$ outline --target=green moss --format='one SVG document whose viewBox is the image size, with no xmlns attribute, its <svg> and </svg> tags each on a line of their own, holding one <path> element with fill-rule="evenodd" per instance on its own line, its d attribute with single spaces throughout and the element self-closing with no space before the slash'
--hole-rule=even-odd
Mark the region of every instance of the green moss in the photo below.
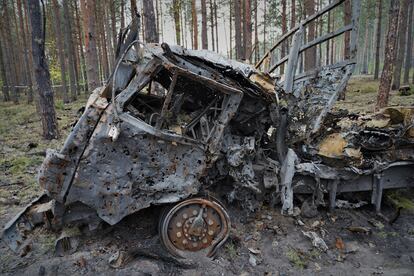
<svg viewBox="0 0 414 276">
<path fill-rule="evenodd" d="M 232 259 L 236 258 L 237 254 L 237 252 L 236 245 L 232 242 L 230 241 L 226 243 L 225 250 L 227 254 L 230 258 L 231 259 Z"/>
<path fill-rule="evenodd" d="M 410 199 L 406 197 L 403 193 L 404 192 L 400 190 L 398 191 L 393 191 L 387 192 L 386 196 L 389 201 L 397 208 L 402 208 L 410 211 L 414 211 L 414 202 Z"/>
<path fill-rule="evenodd" d="M 292 265 L 299 269 L 304 269 L 307 265 L 306 261 L 301 254 L 298 253 L 296 249 L 290 248 L 285 254 L 288 259 Z"/>
</svg>

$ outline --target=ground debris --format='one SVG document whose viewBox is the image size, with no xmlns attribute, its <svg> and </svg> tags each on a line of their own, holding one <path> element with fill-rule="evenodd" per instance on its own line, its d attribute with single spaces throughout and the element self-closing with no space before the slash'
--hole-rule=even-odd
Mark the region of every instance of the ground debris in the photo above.
<svg viewBox="0 0 414 276">
<path fill-rule="evenodd" d="M 304 232 L 306 231 L 302 231 L 303 234 L 310 239 L 311 239 L 312 243 L 313 246 L 323 251 L 327 251 L 328 249 L 328 247 L 325 242 L 316 232 L 310 231 Z"/>
</svg>

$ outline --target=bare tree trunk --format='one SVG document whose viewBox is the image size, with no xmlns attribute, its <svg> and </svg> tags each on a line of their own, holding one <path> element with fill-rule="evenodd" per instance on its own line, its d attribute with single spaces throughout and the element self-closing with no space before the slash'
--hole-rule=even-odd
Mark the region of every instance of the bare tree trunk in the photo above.
<svg viewBox="0 0 414 276">
<path fill-rule="evenodd" d="M 60 8 L 57 0 L 52 0 L 52 4 L 54 16 L 54 24 L 53 24 L 56 41 L 59 60 L 60 66 L 61 80 L 63 96 L 63 101 L 64 103 L 68 103 L 70 102 L 68 92 L 66 78 L 66 70 L 64 52 L 64 47 L 62 41 L 63 40 L 62 35 L 62 29 L 60 19 L 61 17 Z"/>
<path fill-rule="evenodd" d="M 389 22 L 388 31 L 385 48 L 385 55 L 384 66 L 381 75 L 378 94 L 377 98 L 376 109 L 377 110 L 386 106 L 388 103 L 389 94 L 391 86 L 392 76 L 396 50 L 397 36 L 398 21 L 400 5 L 399 0 L 391 0 L 389 14 Z"/>
<path fill-rule="evenodd" d="M 110 5 L 110 1 L 106 0 L 103 8 L 104 12 L 104 30 L 106 34 L 106 44 L 108 60 L 109 72 L 112 72 L 114 68 L 114 63 L 115 59 L 114 54 L 114 49 L 112 45 L 113 38 L 112 37 L 113 33 L 112 30 Z"/>
<path fill-rule="evenodd" d="M 254 27 L 255 31 L 254 33 L 255 41 L 254 45 L 255 49 L 255 55 L 254 62 L 257 63 L 259 59 L 259 55 L 260 51 L 259 47 L 258 30 L 258 4 L 257 0 L 254 0 L 254 17 L 255 25 Z"/>
<path fill-rule="evenodd" d="M 145 17 L 145 27 L 146 25 L 145 32 L 146 42 L 153 43 L 158 43 L 159 41 L 157 34 L 156 20 L 155 18 L 153 2 L 152 0 L 144 0 L 143 2 L 143 6 Z"/>
<path fill-rule="evenodd" d="M 108 1 L 108 5 L 110 6 L 111 27 L 112 35 L 112 45 L 114 60 L 113 60 L 115 63 L 115 51 L 117 44 L 117 36 L 116 17 L 116 12 L 115 2 L 113 1 Z"/>
<path fill-rule="evenodd" d="M 266 45 L 266 39 L 267 35 L 266 31 L 267 19 L 267 8 L 266 4 L 267 0 L 264 1 L 263 20 L 264 24 L 263 25 L 263 54 L 265 54 L 267 50 Z"/>
<path fill-rule="evenodd" d="M 217 7 L 216 0 L 214 0 L 214 10 L 215 26 L 215 38 L 216 48 L 217 52 L 219 52 L 218 35 L 218 24 Z"/>
<path fill-rule="evenodd" d="M 96 15 L 98 27 L 97 32 L 99 34 L 99 38 L 101 49 L 101 61 L 103 69 L 103 78 L 104 80 L 108 78 L 110 73 L 109 70 L 109 64 L 107 48 L 106 43 L 107 39 L 105 29 L 105 23 L 104 25 L 105 17 L 105 7 L 104 2 L 100 1 L 100 2 L 97 7 L 96 11 L 97 11 Z"/>
<path fill-rule="evenodd" d="M 236 59 L 240 60 L 242 57 L 242 40 L 241 33 L 242 35 L 241 25 L 241 0 L 235 0 L 234 3 L 234 9 L 235 13 L 234 15 L 235 35 L 235 45 Z"/>
<path fill-rule="evenodd" d="M 120 18 L 120 22 L 122 31 L 125 27 L 125 0 L 121 0 L 120 11 L 121 20 Z M 80 0 L 83 1 L 85 0 Z"/>
<path fill-rule="evenodd" d="M 133 18 L 137 13 L 138 15 L 138 11 L 137 4 L 136 0 L 130 0 L 131 14 L 131 18 Z"/>
<path fill-rule="evenodd" d="M 293 29 L 291 28 L 295 27 L 296 21 L 296 2 L 295 0 L 291 0 L 291 21 L 290 28 Z"/>
<path fill-rule="evenodd" d="M 410 2 L 408 17 L 408 22 L 407 35 L 408 37 L 406 46 L 405 67 L 404 69 L 403 84 L 409 84 L 409 72 L 411 67 L 412 61 L 413 41 L 413 17 L 414 1 L 412 0 Z"/>
<path fill-rule="evenodd" d="M 78 35 L 78 40 L 79 48 L 81 59 L 81 67 L 83 79 L 84 86 L 83 87 L 83 91 L 86 92 L 88 91 L 87 77 L 86 68 L 85 58 L 83 45 L 82 40 L 82 32 L 81 28 L 80 17 L 78 7 L 76 2 L 75 4 L 76 26 L 76 27 Z"/>
<path fill-rule="evenodd" d="M 54 96 L 50 82 L 50 77 L 49 70 L 44 51 L 45 39 L 45 26 L 43 26 L 40 8 L 38 0 L 29 0 L 29 15 L 32 28 L 32 51 L 36 83 L 39 96 L 39 105 L 40 117 L 42 122 L 43 132 L 43 137 L 49 140 L 54 139 L 59 137 L 58 124 L 54 107 Z M 44 30 L 42 32 L 42 25 Z"/>
<path fill-rule="evenodd" d="M 98 69 L 99 68 L 95 34 L 95 0 L 81 0 L 81 12 L 83 19 L 84 32 L 85 38 L 86 60 L 88 87 L 91 92 L 99 86 L 99 82 Z"/>
<path fill-rule="evenodd" d="M 382 0 L 377 0 L 376 19 L 376 39 L 375 44 L 376 42 L 375 53 L 375 60 L 374 79 L 378 79 L 379 73 L 380 59 L 380 55 L 381 35 L 381 24 L 382 14 L 381 16 L 382 10 Z"/>
<path fill-rule="evenodd" d="M 305 72 L 314 68 L 316 64 L 316 49 L 315 47 L 311 47 L 305 51 Z M 314 0 L 305 0 L 304 4 L 305 6 L 305 12 L 307 17 L 315 13 L 315 4 Z M 308 42 L 312 41 L 315 37 L 315 24 L 316 23 L 312 22 L 308 24 L 308 33 L 307 40 Z"/>
<path fill-rule="evenodd" d="M 2 93 L 3 91 L 3 101 L 5 102 L 10 101 L 9 85 L 8 80 L 6 75 L 5 60 L 3 46 L 1 42 L 0 43 L 0 62 L 1 78 L 3 82 Z"/>
<path fill-rule="evenodd" d="M 196 4 L 196 0 L 192 0 L 191 5 L 192 3 L 192 20 L 193 38 L 193 49 L 198 49 L 198 24 L 197 17 Z"/>
<path fill-rule="evenodd" d="M 206 0 L 201 0 L 201 12 L 202 22 L 201 35 L 202 45 L 202 49 L 208 49 L 207 29 L 207 17 L 206 4 Z"/>
<path fill-rule="evenodd" d="M 73 49 L 73 44 L 71 26 L 69 9 L 68 5 L 68 1 L 63 1 L 63 5 L 64 33 L 65 47 L 66 51 L 65 51 L 68 62 L 69 81 L 70 85 L 71 97 L 72 101 L 75 101 L 77 96 L 75 66 L 76 66 L 74 58 L 75 56 Z"/>
<path fill-rule="evenodd" d="M 233 0 L 229 0 L 229 43 L 230 57 L 232 60 L 233 56 L 233 45 L 232 41 L 233 33 L 233 14 L 234 16 L 233 9 Z"/>
<path fill-rule="evenodd" d="M 344 5 L 344 24 L 347 25 L 351 23 L 352 12 L 351 5 L 351 0 L 345 0 Z M 350 32 L 345 32 L 344 37 L 344 59 L 349 59 L 350 57 Z"/>
<path fill-rule="evenodd" d="M 212 50 L 215 51 L 215 47 L 214 30 L 214 15 L 213 0 L 209 0 L 210 16 L 210 20 L 211 34 L 211 38 Z"/>
<path fill-rule="evenodd" d="M 245 59 L 251 61 L 250 59 L 252 47 L 252 36 L 251 15 L 251 1 L 249 0 L 244 0 L 245 2 L 245 13 L 244 28 L 243 37 L 244 43 Z"/>
<path fill-rule="evenodd" d="M 404 53 L 406 46 L 406 36 L 408 13 L 409 0 L 401 0 L 401 7 L 399 12 L 398 35 L 397 50 L 395 64 L 394 68 L 393 77 L 392 90 L 396 90 L 400 88 L 401 74 L 402 66 L 404 58 Z"/>
<path fill-rule="evenodd" d="M 28 87 L 28 103 L 31 103 L 33 100 L 33 93 L 31 77 L 30 72 L 30 67 L 31 69 L 30 62 L 28 55 L 29 56 L 28 52 L 29 46 L 27 42 L 27 38 L 24 23 L 23 10 L 24 8 L 22 4 L 21 0 L 17 0 L 18 9 L 19 17 L 19 25 L 21 30 L 23 42 L 24 56 L 25 82 Z"/>
<path fill-rule="evenodd" d="M 7 37 L 6 33 L 9 33 L 11 29 L 10 25 L 9 10 L 8 12 L 7 0 L 2 0 L 2 9 L 5 11 L 3 15 L 3 20 L 1 28 L 1 36 L 2 34 L 1 40 L 4 41 L 4 49 L 6 60 L 5 64 L 6 70 L 8 74 L 9 85 L 11 86 L 12 94 L 11 96 L 14 103 L 18 105 L 19 98 L 18 91 L 16 86 L 18 82 L 17 77 L 18 71 L 17 73 L 17 68 L 15 63 L 16 59 L 15 60 L 13 37 L 11 36 Z"/>
<path fill-rule="evenodd" d="M 362 67 L 361 74 L 368 74 L 368 53 L 369 27 L 369 19 L 367 16 L 366 21 L 365 28 L 365 34 L 363 50 L 362 61 Z"/>
<path fill-rule="evenodd" d="M 282 10 L 281 20 L 282 26 L 282 35 L 284 35 L 287 31 L 287 23 L 286 0 L 281 0 Z M 286 54 L 286 50 L 287 46 L 285 42 L 287 41 L 285 40 L 286 41 L 282 43 L 281 48 L 281 57 L 283 58 Z M 284 64 L 281 64 L 280 69 L 280 74 L 284 74 Z"/>
<path fill-rule="evenodd" d="M 180 1 L 178 0 L 173 0 L 173 10 L 174 20 L 175 26 L 176 40 L 177 45 L 181 45 L 181 35 L 180 30 L 181 32 L 180 12 Z"/>
</svg>

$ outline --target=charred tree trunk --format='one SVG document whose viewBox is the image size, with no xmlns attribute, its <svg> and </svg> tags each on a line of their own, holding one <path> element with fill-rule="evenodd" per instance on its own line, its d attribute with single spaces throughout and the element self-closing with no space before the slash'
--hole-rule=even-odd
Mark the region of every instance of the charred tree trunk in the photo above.
<svg viewBox="0 0 414 276">
<path fill-rule="evenodd" d="M 243 39 L 244 43 L 245 59 L 250 61 L 252 46 L 252 36 L 251 15 L 251 1 L 249 0 L 245 0 L 244 19 L 245 17 L 244 24 Z"/>
<path fill-rule="evenodd" d="M 178 0 L 173 0 L 173 12 L 175 27 L 176 41 L 177 45 L 181 45 L 181 31 L 180 12 L 180 1 Z"/>
<path fill-rule="evenodd" d="M 406 37 L 408 13 L 409 0 L 401 0 L 401 7 L 399 12 L 398 35 L 397 50 L 395 64 L 394 68 L 393 77 L 392 89 L 397 91 L 400 87 L 401 75 L 402 66 L 404 58 L 404 53 L 406 46 Z"/>
<path fill-rule="evenodd" d="M 241 24 L 241 0 L 235 0 L 234 3 L 234 11 L 235 11 L 234 15 L 235 35 L 235 45 L 236 59 L 240 60 L 242 57 L 242 38 L 241 33 L 242 35 Z"/>
<path fill-rule="evenodd" d="M 98 69 L 99 68 L 95 34 L 95 0 L 81 0 L 81 12 L 83 19 L 83 21 L 85 40 L 87 76 L 88 84 L 88 88 L 91 92 L 99 86 L 99 82 Z"/>
<path fill-rule="evenodd" d="M 66 80 L 66 70 L 64 52 L 64 47 L 62 41 L 63 40 L 62 35 L 62 31 L 60 19 L 61 17 L 60 8 L 57 0 L 52 0 L 52 4 L 54 16 L 54 25 L 53 23 L 56 41 L 59 60 L 60 66 L 61 80 L 63 96 L 63 101 L 64 103 L 68 103 L 70 102 L 68 92 Z"/>
<path fill-rule="evenodd" d="M 385 55 L 384 66 L 381 75 L 379 89 L 377 98 L 376 109 L 377 110 L 386 106 L 388 103 L 389 94 L 391 86 L 392 76 L 396 50 L 398 21 L 400 5 L 399 0 L 391 0 L 390 6 L 389 17 L 389 22 L 388 31 L 385 48 Z"/>
<path fill-rule="evenodd" d="M 63 7 L 64 31 L 65 49 L 66 57 L 68 61 L 69 82 L 70 84 L 71 97 L 72 101 L 75 101 L 77 96 L 76 81 L 76 71 L 75 66 L 76 66 L 74 58 L 75 58 L 72 36 L 71 25 L 70 14 L 69 12 L 68 1 L 62 1 Z"/>
<path fill-rule="evenodd" d="M 316 47 L 311 47 L 305 51 L 305 71 L 308 71 L 314 68 L 316 64 Z M 314 14 L 315 10 L 315 4 L 314 0 L 305 0 L 305 4 L 304 2 L 306 16 L 308 17 L 313 14 Z M 315 39 L 315 22 L 311 21 L 308 25 L 308 32 L 307 41 L 309 42 Z"/>
<path fill-rule="evenodd" d="M 159 41 L 157 34 L 157 29 L 155 16 L 153 2 L 152 0 L 144 0 L 143 2 L 143 6 L 145 18 L 145 26 L 146 26 L 145 30 L 145 34 L 146 42 L 153 43 L 158 43 Z"/>
<path fill-rule="evenodd" d="M 201 33 L 202 49 L 208 49 L 207 29 L 207 17 L 206 4 L 206 0 L 201 0 L 201 14 L 202 24 Z"/>
<path fill-rule="evenodd" d="M 44 27 L 45 19 L 42 25 L 42 19 L 39 2 L 41 1 L 35 0 L 29 0 L 29 15 L 32 28 L 32 52 L 37 89 L 39 96 L 39 109 L 43 130 L 43 137 L 49 140 L 54 139 L 59 137 L 57 120 L 54 105 L 54 95 L 51 87 L 49 70 L 45 55 L 45 31 Z M 43 14 L 43 18 L 45 18 L 45 14 Z"/>
<path fill-rule="evenodd" d="M 379 73 L 380 59 L 380 55 L 381 35 L 381 24 L 382 14 L 381 16 L 382 10 L 382 0 L 377 0 L 377 3 L 376 8 L 377 6 L 376 15 L 376 27 L 375 54 L 374 79 L 378 79 Z"/>
<path fill-rule="evenodd" d="M 406 49 L 405 64 L 403 80 L 403 84 L 409 84 L 409 72 L 411 67 L 412 61 L 413 41 L 413 17 L 414 1 L 412 0 L 410 2 L 408 17 L 408 21 L 407 36 L 408 36 L 407 40 Z"/>
<path fill-rule="evenodd" d="M 198 49 L 198 26 L 197 15 L 196 4 L 196 0 L 192 0 L 191 4 L 192 6 L 192 20 L 193 38 L 193 49 Z"/>
</svg>

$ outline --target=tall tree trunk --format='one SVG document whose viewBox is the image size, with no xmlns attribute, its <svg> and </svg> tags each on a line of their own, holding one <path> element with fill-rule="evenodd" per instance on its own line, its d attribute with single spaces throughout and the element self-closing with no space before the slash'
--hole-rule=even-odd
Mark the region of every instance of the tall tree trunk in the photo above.
<svg viewBox="0 0 414 276">
<path fill-rule="evenodd" d="M 115 1 L 108 1 L 108 5 L 110 6 L 111 27 L 112 37 L 113 56 L 115 56 L 115 49 L 116 49 L 117 43 L 117 36 L 116 17 L 116 12 Z M 115 62 L 115 57 L 113 61 Z"/>
<path fill-rule="evenodd" d="M 329 65 L 330 61 L 329 59 L 330 55 L 330 46 L 331 40 L 327 40 L 326 43 L 326 57 L 325 64 L 328 65 Z M 331 22 L 332 12 L 328 12 L 327 25 L 327 33 L 330 33 L 331 31 Z M 329 5 L 331 1 L 332 0 L 329 0 Z"/>
<path fill-rule="evenodd" d="M 6 75 L 5 60 L 4 53 L 4 49 L 2 44 L 0 40 L 0 62 L 1 78 L 3 82 L 2 93 L 3 91 L 3 101 L 5 102 L 10 101 L 10 97 L 9 86 L 8 80 Z M 1 28 L 0 31 L 1 33 Z M 1 35 L 0 37 L 1 39 Z"/>
<path fill-rule="evenodd" d="M 64 103 L 68 103 L 70 102 L 68 92 L 66 80 L 66 70 L 64 52 L 64 47 L 62 41 L 63 40 L 62 35 L 62 29 L 60 19 L 61 17 L 60 8 L 57 0 L 52 0 L 52 4 L 54 16 L 54 24 L 53 24 L 56 41 L 59 60 L 60 65 L 62 90 L 63 96 L 63 101 Z"/>
<path fill-rule="evenodd" d="M 176 41 L 177 45 L 181 45 L 181 35 L 180 30 L 181 32 L 180 12 L 180 1 L 178 0 L 173 0 L 173 12 L 175 27 Z"/>
<path fill-rule="evenodd" d="M 95 0 L 81 0 L 81 12 L 84 24 L 85 45 L 86 53 L 86 60 L 88 87 L 91 92 L 99 86 L 99 82 L 98 69 L 99 68 L 98 61 L 95 32 Z"/>
<path fill-rule="evenodd" d="M 15 62 L 16 62 L 14 50 L 15 49 L 12 35 L 7 37 L 7 35 L 11 29 L 10 24 L 9 11 L 7 3 L 7 0 L 2 0 L 2 8 L 4 12 L 3 16 L 3 20 L 0 32 L 2 36 L 0 40 L 4 41 L 4 49 L 6 60 L 5 64 L 6 70 L 8 74 L 8 81 L 12 91 L 11 96 L 14 103 L 18 105 L 19 98 L 18 91 L 16 85 L 18 84 L 17 73 L 18 75 L 17 68 Z"/>
<path fill-rule="evenodd" d="M 193 49 L 198 49 L 198 24 L 197 15 L 196 4 L 196 0 L 192 0 L 191 4 L 192 6 L 192 20 L 193 38 Z"/>
<path fill-rule="evenodd" d="M 256 0 L 254 0 L 254 18 L 255 24 L 254 29 L 255 29 L 254 33 L 255 41 L 254 45 L 255 49 L 255 55 L 254 62 L 257 63 L 259 59 L 259 55 L 260 51 L 259 47 L 258 30 L 258 1 Z"/>
<path fill-rule="evenodd" d="M 245 59 L 251 61 L 250 59 L 252 48 L 252 35 L 251 14 L 251 0 L 244 0 L 245 2 L 245 15 L 244 26 L 243 39 L 244 41 Z"/>
<path fill-rule="evenodd" d="M 31 69 L 30 63 L 29 56 L 28 52 L 29 46 L 27 42 L 26 29 L 25 31 L 23 12 L 24 8 L 22 3 L 21 1 L 23 0 L 17 0 L 18 9 L 19 17 L 19 24 L 22 36 L 23 42 L 24 56 L 25 82 L 28 87 L 28 103 L 31 103 L 33 100 L 33 94 L 32 83 L 30 73 L 30 67 Z"/>
<path fill-rule="evenodd" d="M 145 18 L 145 27 L 146 25 L 145 32 L 146 42 L 153 43 L 158 43 L 159 41 L 157 34 L 156 20 L 155 17 L 153 2 L 152 0 L 143 0 L 143 6 Z"/>
<path fill-rule="evenodd" d="M 137 13 L 138 15 L 138 11 L 137 4 L 136 0 L 130 0 L 131 14 L 131 18 L 133 18 Z"/>
<path fill-rule="evenodd" d="M 352 11 L 351 4 L 351 0 L 345 0 L 344 5 L 344 24 L 347 25 L 351 23 Z M 350 32 L 345 32 L 344 37 L 344 59 L 350 59 Z"/>
<path fill-rule="evenodd" d="M 217 9 L 217 5 L 216 0 L 214 0 L 214 10 L 215 26 L 215 37 L 216 49 L 218 53 L 219 51 L 219 47 L 218 40 L 219 42 L 218 35 L 218 22 Z"/>
<path fill-rule="evenodd" d="M 235 11 L 234 15 L 235 35 L 235 45 L 236 59 L 240 60 L 242 57 L 242 40 L 241 33 L 242 35 L 241 24 L 241 0 L 235 0 L 234 3 L 234 11 Z"/>
<path fill-rule="evenodd" d="M 111 10 L 110 3 L 111 1 L 106 0 L 105 3 L 103 10 L 104 10 L 104 30 L 106 34 L 106 42 L 107 54 L 108 58 L 109 72 L 112 72 L 114 68 L 114 64 L 113 64 L 115 59 L 114 54 L 114 49 L 112 45 L 113 37 L 112 39 L 113 31 L 112 33 L 111 14 Z"/>
<path fill-rule="evenodd" d="M 284 35 L 287 31 L 287 13 L 286 8 L 287 10 L 286 4 L 286 0 L 281 0 L 282 10 L 281 18 L 282 28 L 282 35 Z M 282 43 L 281 48 L 281 58 L 283 58 L 286 54 L 287 45 L 286 44 L 286 39 L 285 42 Z M 284 65 L 283 63 L 280 67 L 280 73 L 283 74 L 284 74 Z"/>
<path fill-rule="evenodd" d="M 363 50 L 362 61 L 362 65 L 361 74 L 368 74 L 368 56 L 369 30 L 369 19 L 367 16 L 366 21 L 365 28 L 365 34 Z"/>
<path fill-rule="evenodd" d="M 295 0 L 291 0 L 291 21 L 290 28 L 293 29 L 291 28 L 295 27 L 296 21 L 296 2 Z"/>
<path fill-rule="evenodd" d="M 389 23 L 387 36 L 385 48 L 385 56 L 383 69 L 381 75 L 378 94 L 377 98 L 376 109 L 377 110 L 386 106 L 388 103 L 389 94 L 391 86 L 392 76 L 396 50 L 398 21 L 400 5 L 399 0 L 391 0 L 389 14 Z"/>
<path fill-rule="evenodd" d="M 412 0 L 410 2 L 408 17 L 408 22 L 407 35 L 408 37 L 406 46 L 405 67 L 404 69 L 403 84 L 409 84 L 409 72 L 412 66 L 412 61 L 413 41 L 413 17 L 414 1 Z"/>
<path fill-rule="evenodd" d="M 105 17 L 105 10 L 104 12 L 105 7 L 104 2 L 100 1 L 99 2 L 98 6 L 97 4 L 96 15 L 98 27 L 97 30 L 99 42 L 101 49 L 101 61 L 103 69 L 103 79 L 106 80 L 109 76 L 109 65 L 107 48 L 106 43 L 107 39 L 105 29 L 105 23 L 104 25 Z"/>
<path fill-rule="evenodd" d="M 82 35 L 81 22 L 80 16 L 78 8 L 77 3 L 75 3 L 76 27 L 78 35 L 78 40 L 79 48 L 81 59 L 81 67 L 84 85 L 83 86 L 83 91 L 86 93 L 88 90 L 87 76 L 86 69 L 86 63 L 85 59 Z"/>
<path fill-rule="evenodd" d="M 233 10 L 233 6 L 234 0 L 229 0 L 229 43 L 230 59 L 234 58 L 233 57 L 233 42 L 232 44 L 233 38 L 232 40 L 233 34 L 233 17 L 234 15 Z"/>
<path fill-rule="evenodd" d="M 122 31 L 125 27 L 125 0 L 121 0 L 120 9 L 120 16 L 121 16 L 120 20 L 120 24 Z M 85 0 L 80 0 L 83 1 Z"/>
<path fill-rule="evenodd" d="M 201 12 L 202 22 L 201 35 L 202 45 L 202 49 L 208 49 L 207 29 L 207 17 L 206 4 L 206 0 L 201 0 Z"/>
<path fill-rule="evenodd" d="M 215 51 L 215 47 L 214 30 L 214 13 L 213 0 L 209 0 L 210 14 L 210 18 L 211 34 L 211 38 L 212 50 Z"/>
<path fill-rule="evenodd" d="M 39 96 L 39 109 L 43 130 L 43 137 L 49 140 L 54 139 L 59 137 L 58 124 L 54 107 L 54 96 L 50 81 L 50 75 L 48 66 L 45 55 L 45 27 L 42 23 L 42 19 L 39 2 L 41 1 L 35 0 L 29 0 L 29 15 L 32 28 L 32 51 L 36 83 Z"/>
<path fill-rule="evenodd" d="M 305 71 L 308 71 L 314 68 L 316 64 L 316 47 L 311 47 L 305 51 Z M 305 0 L 304 4 L 305 8 L 306 17 L 308 17 L 315 13 L 315 4 L 314 0 Z M 315 37 L 315 22 L 312 21 L 312 22 L 308 24 L 308 33 L 307 40 L 308 42 L 312 41 Z"/>
<path fill-rule="evenodd" d="M 394 68 L 392 88 L 394 90 L 400 89 L 401 73 L 404 57 L 404 53 L 406 46 L 406 36 L 408 13 L 409 0 L 401 0 L 401 7 L 399 13 L 398 33 L 397 52 L 395 64 Z"/>
<path fill-rule="evenodd" d="M 265 54 L 267 50 L 266 45 L 267 31 L 266 33 L 267 17 L 267 6 L 266 4 L 267 0 L 264 1 L 263 18 L 263 55 Z"/>
<path fill-rule="evenodd" d="M 76 81 L 76 77 L 75 66 L 76 66 L 74 58 L 75 57 L 73 45 L 71 26 L 70 14 L 69 12 L 68 1 L 62 1 L 63 7 L 64 31 L 65 49 L 66 57 L 68 61 L 69 82 L 70 86 L 71 96 L 71 100 L 75 101 L 77 96 Z"/>
<path fill-rule="evenodd" d="M 382 0 L 377 0 L 376 19 L 376 30 L 375 51 L 374 80 L 378 79 L 379 73 L 380 59 L 381 39 L 381 28 L 382 22 L 381 24 L 382 14 Z"/>
<path fill-rule="evenodd" d="M 14 33 L 16 37 L 16 41 L 15 39 L 14 44 L 13 50 L 17 73 L 16 77 L 19 85 L 25 85 L 25 71 L 23 65 L 22 55 L 21 53 L 23 52 L 21 43 L 19 41 L 21 37 L 20 31 L 18 27 L 16 16 L 16 10 L 14 1 L 12 1 L 11 5 L 12 9 L 11 14 L 12 18 L 12 25 L 14 25 Z M 20 90 L 18 90 L 19 95 L 20 94 Z"/>
</svg>

